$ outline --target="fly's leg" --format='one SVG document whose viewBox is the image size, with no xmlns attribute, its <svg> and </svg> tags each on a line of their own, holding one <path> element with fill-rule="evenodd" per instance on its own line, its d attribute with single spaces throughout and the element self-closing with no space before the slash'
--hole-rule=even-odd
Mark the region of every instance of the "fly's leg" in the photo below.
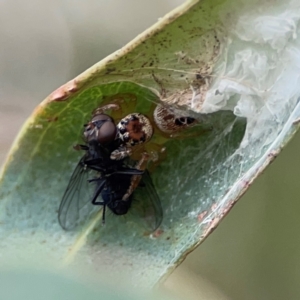
<svg viewBox="0 0 300 300">
<path fill-rule="evenodd" d="M 103 205 L 104 207 L 105 203 L 102 201 L 98 202 L 96 201 L 98 197 L 101 193 L 103 189 L 105 184 L 105 180 L 102 179 L 102 182 L 100 182 L 92 199 L 92 201 L 91 201 L 93 205 Z"/>
<path fill-rule="evenodd" d="M 106 203 L 103 201 L 96 202 L 98 197 L 101 193 L 105 185 L 106 180 L 103 180 L 102 178 L 102 182 L 100 182 L 98 186 L 94 196 L 92 200 L 92 204 L 95 205 L 101 205 L 103 206 L 102 217 L 102 224 L 105 224 L 105 219 Z M 94 181 L 92 180 L 91 180 L 89 181 Z"/>
<path fill-rule="evenodd" d="M 105 222 L 105 216 L 106 206 L 105 202 L 101 201 L 97 202 L 97 199 L 100 194 L 102 191 L 104 187 L 105 181 L 101 182 L 103 183 L 100 183 L 92 200 L 92 204 L 95 205 L 99 205 L 103 206 L 102 215 L 102 223 L 104 226 Z M 89 180 L 92 181 L 94 180 Z"/>
<path fill-rule="evenodd" d="M 94 178 L 92 179 L 88 179 L 88 181 L 89 183 L 99 181 L 104 179 L 102 178 Z"/>
<path fill-rule="evenodd" d="M 85 145 L 77 144 L 78 145 L 74 145 L 73 148 L 75 150 L 79 151 L 80 150 L 84 150 L 85 151 L 89 150 L 89 147 Z"/>
<path fill-rule="evenodd" d="M 131 181 L 131 183 L 127 191 L 122 198 L 122 200 L 127 200 L 133 192 L 138 186 L 142 177 L 142 175 L 133 175 Z M 142 154 L 142 158 L 140 159 L 135 167 L 135 169 L 143 171 L 146 169 L 147 163 L 149 158 L 149 154 L 145 152 Z"/>
<path fill-rule="evenodd" d="M 103 205 L 102 219 L 102 223 L 104 226 L 105 222 L 105 219 L 106 205 Z"/>
<path fill-rule="evenodd" d="M 145 171 L 136 169 L 128 168 L 124 168 L 124 169 L 116 171 L 110 174 L 111 175 L 115 174 L 126 175 L 143 175 Z"/>
</svg>

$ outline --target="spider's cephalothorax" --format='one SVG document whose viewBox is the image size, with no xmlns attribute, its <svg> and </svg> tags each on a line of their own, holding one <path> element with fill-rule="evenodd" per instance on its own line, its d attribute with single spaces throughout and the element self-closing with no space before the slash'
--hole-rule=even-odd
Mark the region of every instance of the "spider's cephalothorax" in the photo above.
<svg viewBox="0 0 300 300">
<path fill-rule="evenodd" d="M 116 140 L 118 141 L 119 145 L 118 149 L 114 150 L 111 154 L 111 159 L 115 160 L 119 160 L 131 155 L 132 153 L 132 148 L 137 145 L 147 142 L 152 137 L 153 133 L 153 128 L 148 118 L 142 114 L 138 113 L 133 113 L 128 115 L 122 119 L 120 121 L 117 125 L 117 129 Z"/>
<path fill-rule="evenodd" d="M 142 114 L 138 113 L 132 113 L 123 118 L 117 125 L 118 132 L 117 133 L 117 138 L 121 140 L 124 145 L 129 146 L 133 146 L 147 142 L 151 138 L 153 133 L 153 129 L 151 124 L 148 118 Z"/>
<path fill-rule="evenodd" d="M 154 120 L 158 128 L 163 132 L 169 134 L 173 134 L 178 132 L 182 130 L 183 129 L 190 127 L 196 124 L 197 123 L 196 119 L 188 116 L 183 116 L 176 112 L 162 105 L 157 105 L 157 106 L 154 111 Z"/>
</svg>

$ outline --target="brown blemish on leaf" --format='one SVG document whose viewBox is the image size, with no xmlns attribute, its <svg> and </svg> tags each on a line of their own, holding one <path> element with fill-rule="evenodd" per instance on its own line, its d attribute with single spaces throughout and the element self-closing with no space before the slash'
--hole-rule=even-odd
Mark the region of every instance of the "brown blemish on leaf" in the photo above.
<svg viewBox="0 0 300 300">
<path fill-rule="evenodd" d="M 50 122 L 55 122 L 59 119 L 58 118 L 56 115 L 55 117 L 51 117 L 47 118 L 47 121 Z"/>
<path fill-rule="evenodd" d="M 163 234 L 165 232 L 161 229 L 157 229 L 156 231 L 151 234 L 151 235 L 153 238 L 157 238 Z"/>
<path fill-rule="evenodd" d="M 207 211 L 204 211 L 198 215 L 198 221 L 201 222 L 202 222 L 204 218 L 207 214 Z"/>
<path fill-rule="evenodd" d="M 38 105 L 35 109 L 34 108 L 33 115 L 34 117 L 38 115 L 42 114 L 43 110 L 43 104 Z"/>
<path fill-rule="evenodd" d="M 214 203 L 211 208 L 212 212 L 213 211 L 217 209 L 217 205 L 218 204 Z"/>
<path fill-rule="evenodd" d="M 78 88 L 77 83 L 75 80 L 72 80 L 67 83 L 63 85 L 53 92 L 48 98 L 48 103 L 54 101 L 65 101 L 68 96 L 77 91 Z"/>
<path fill-rule="evenodd" d="M 201 240 L 205 237 L 209 235 L 219 224 L 220 222 L 223 218 L 230 210 L 236 202 L 237 201 L 231 200 L 224 208 L 223 206 L 221 213 L 220 211 L 216 217 L 215 217 L 209 222 L 207 227 L 205 228 L 201 238 Z M 212 207 L 212 210 L 216 210 L 217 209 L 215 203 Z"/>
<path fill-rule="evenodd" d="M 106 70 L 106 73 L 104 74 L 109 74 L 117 70 L 116 69 L 115 67 L 111 68 L 107 68 Z"/>
</svg>

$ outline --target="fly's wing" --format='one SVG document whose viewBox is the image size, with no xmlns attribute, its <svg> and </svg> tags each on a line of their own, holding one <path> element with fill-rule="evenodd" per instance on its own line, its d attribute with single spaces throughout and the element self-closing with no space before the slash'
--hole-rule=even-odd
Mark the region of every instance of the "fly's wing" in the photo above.
<svg viewBox="0 0 300 300">
<path fill-rule="evenodd" d="M 93 192 L 95 189 L 95 182 L 90 182 L 87 180 L 93 179 L 93 175 L 95 177 L 96 172 L 92 170 L 85 165 L 86 156 L 83 156 L 77 165 L 71 177 L 68 185 L 61 201 L 58 213 L 58 219 L 60 224 L 62 228 L 66 230 L 70 230 L 74 228 L 81 223 L 86 220 L 95 208 L 90 202 L 92 198 Z"/>
<path fill-rule="evenodd" d="M 145 170 L 140 183 L 138 187 L 134 192 L 133 197 L 133 203 L 132 207 L 138 209 L 139 213 L 145 221 L 148 228 L 150 228 L 152 232 L 156 230 L 160 225 L 162 221 L 163 216 L 163 212 L 160 199 L 158 195 L 154 186 L 148 170 Z"/>
</svg>

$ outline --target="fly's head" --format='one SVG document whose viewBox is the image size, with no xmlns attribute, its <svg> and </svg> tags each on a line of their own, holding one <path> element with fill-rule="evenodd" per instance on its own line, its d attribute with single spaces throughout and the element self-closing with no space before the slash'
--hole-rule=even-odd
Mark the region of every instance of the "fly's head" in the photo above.
<svg viewBox="0 0 300 300">
<path fill-rule="evenodd" d="M 85 125 L 84 136 L 85 140 L 89 143 L 93 141 L 95 141 L 102 145 L 105 145 L 110 143 L 115 140 L 117 129 L 115 125 L 114 120 L 109 116 L 105 114 L 96 114 L 98 115 L 94 115 L 91 121 Z"/>
</svg>

